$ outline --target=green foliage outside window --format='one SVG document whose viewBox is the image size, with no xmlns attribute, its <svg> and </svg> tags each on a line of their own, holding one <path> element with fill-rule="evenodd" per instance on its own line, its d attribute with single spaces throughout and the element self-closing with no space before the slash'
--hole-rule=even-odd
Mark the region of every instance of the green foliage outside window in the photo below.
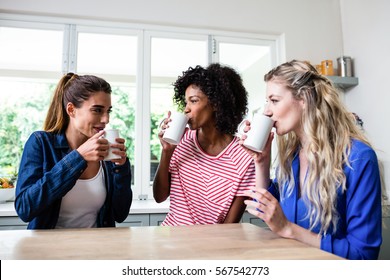
<svg viewBox="0 0 390 280">
<path fill-rule="evenodd" d="M 19 99 L 15 104 L 0 111 L 0 176 L 11 177 L 15 177 L 18 171 L 19 164 L 25 142 L 32 132 L 37 130 L 41 130 L 55 85 L 53 84 L 46 85 L 46 89 L 40 91 L 40 94 L 27 99 Z M 120 130 L 121 137 L 126 139 L 126 145 L 128 156 L 132 163 L 135 163 L 134 153 L 135 139 L 135 105 L 129 98 L 129 94 L 120 88 L 114 86 L 112 94 L 112 100 L 113 110 L 110 116 L 110 126 Z M 151 119 L 151 159 L 156 160 L 160 158 L 161 146 L 158 137 L 158 127 L 163 115 L 153 114 L 152 112 Z"/>
</svg>

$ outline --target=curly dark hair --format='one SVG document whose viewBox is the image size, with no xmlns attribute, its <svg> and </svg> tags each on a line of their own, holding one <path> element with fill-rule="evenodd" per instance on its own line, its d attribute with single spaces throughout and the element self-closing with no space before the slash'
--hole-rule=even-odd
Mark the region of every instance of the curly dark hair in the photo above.
<svg viewBox="0 0 390 280">
<path fill-rule="evenodd" d="M 184 71 L 182 76 L 178 77 L 177 81 L 173 84 L 174 88 L 174 94 L 173 101 L 179 108 L 183 110 L 186 104 L 185 99 L 185 90 L 191 85 L 197 86 L 207 97 L 211 106 L 215 109 L 216 129 L 221 132 L 233 135 L 237 130 L 238 125 L 243 119 L 247 111 L 247 98 L 248 93 L 243 85 L 241 76 L 233 69 L 227 66 L 222 66 L 218 63 L 214 63 L 209 65 L 206 69 L 198 65 L 194 68 L 190 67 L 187 71 Z"/>
</svg>

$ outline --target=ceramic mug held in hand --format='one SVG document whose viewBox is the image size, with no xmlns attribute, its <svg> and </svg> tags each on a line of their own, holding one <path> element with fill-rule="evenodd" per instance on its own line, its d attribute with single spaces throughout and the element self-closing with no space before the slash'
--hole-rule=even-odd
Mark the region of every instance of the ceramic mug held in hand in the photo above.
<svg viewBox="0 0 390 280">
<path fill-rule="evenodd" d="M 267 116 L 259 113 L 254 115 L 254 116 L 251 122 L 251 129 L 247 132 L 247 136 L 243 144 L 245 147 L 256 152 L 261 152 L 264 148 L 267 142 L 269 135 L 274 124 L 273 120 Z"/>
<path fill-rule="evenodd" d="M 165 130 L 162 139 L 167 142 L 173 145 L 178 145 L 184 133 L 188 120 L 187 116 L 183 113 L 177 112 L 172 112 L 170 116 L 171 121 L 167 124 L 168 126 Z"/>
<path fill-rule="evenodd" d="M 117 138 L 119 138 L 119 131 L 116 129 L 108 129 L 106 130 L 105 131 L 105 135 L 104 133 L 103 138 L 106 138 L 111 146 L 112 143 L 113 144 L 117 144 L 116 139 Z M 117 150 L 118 150 L 117 148 L 113 148 L 111 147 L 110 146 L 108 155 L 104 158 L 105 161 L 109 161 L 113 159 L 120 159 L 121 157 L 122 156 L 112 153 L 112 150 L 116 149 Z"/>
</svg>

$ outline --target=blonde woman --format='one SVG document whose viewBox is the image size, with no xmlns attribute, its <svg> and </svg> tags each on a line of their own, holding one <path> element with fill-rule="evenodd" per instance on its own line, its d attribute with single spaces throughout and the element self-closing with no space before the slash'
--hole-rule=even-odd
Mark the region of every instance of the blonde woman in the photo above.
<svg viewBox="0 0 390 280">
<path fill-rule="evenodd" d="M 264 113 L 274 120 L 277 137 L 279 163 L 274 180 L 270 181 L 270 154 L 271 144 L 274 134 L 270 135 L 265 151 L 261 153 L 248 152 L 254 157 L 256 169 L 256 187 L 247 193 L 252 199 L 244 201 L 249 206 L 249 212 L 265 221 L 271 230 L 282 237 L 294 239 L 348 259 L 377 259 L 382 239 L 381 184 L 377 158 L 373 149 L 355 122 L 354 117 L 346 109 L 340 100 L 337 91 L 327 78 L 319 74 L 309 63 L 293 60 L 275 68 L 265 75 L 267 86 L 266 95 L 267 103 Z"/>
</svg>

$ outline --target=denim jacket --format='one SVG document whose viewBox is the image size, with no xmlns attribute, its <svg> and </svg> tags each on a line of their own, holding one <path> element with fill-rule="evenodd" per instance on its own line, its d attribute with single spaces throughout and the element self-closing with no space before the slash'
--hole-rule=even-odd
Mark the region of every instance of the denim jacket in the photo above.
<svg viewBox="0 0 390 280">
<path fill-rule="evenodd" d="M 87 167 L 87 163 L 81 155 L 75 150 L 71 150 L 64 133 L 57 134 L 41 131 L 37 131 L 30 136 L 25 145 L 20 165 L 16 190 L 15 208 L 18 215 L 24 222 L 29 222 L 28 229 L 50 229 L 55 228 L 59 215 L 62 198 L 66 193 L 72 189 L 79 177 Z M 98 214 L 97 223 L 97 227 L 115 227 L 115 222 L 123 222 L 128 215 L 132 201 L 131 178 L 130 161 L 127 159 L 125 164 L 118 166 L 111 162 L 103 162 L 103 168 L 105 181 L 105 185 L 107 193 L 105 202 Z"/>
</svg>

